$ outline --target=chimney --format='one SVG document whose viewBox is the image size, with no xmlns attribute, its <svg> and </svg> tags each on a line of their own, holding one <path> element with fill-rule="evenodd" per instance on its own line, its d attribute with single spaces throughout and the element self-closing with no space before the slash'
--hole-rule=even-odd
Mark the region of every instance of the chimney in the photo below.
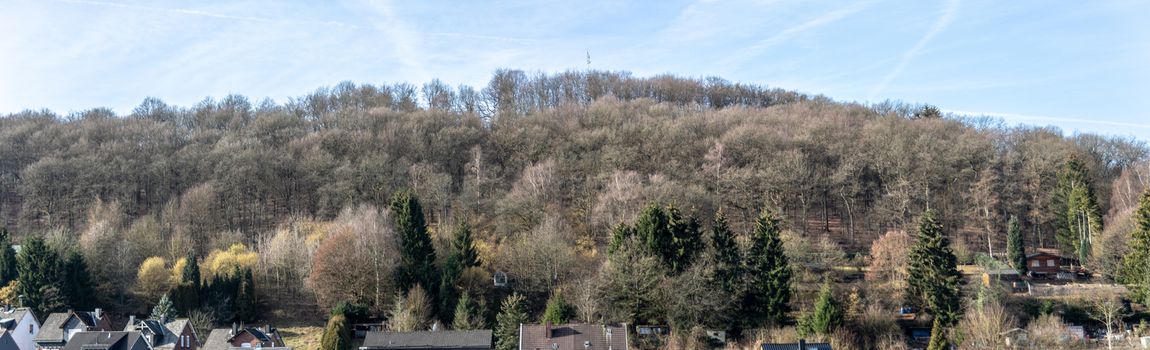
<svg viewBox="0 0 1150 350">
<path fill-rule="evenodd" d="M 807 349 L 805 339 L 800 339 L 798 343 L 800 349 Z"/>
<path fill-rule="evenodd" d="M 552 336 L 552 327 L 550 322 L 548 321 L 549 322 L 545 322 L 545 338 L 549 340 Z"/>
<path fill-rule="evenodd" d="M 98 322 L 102 315 L 102 309 L 100 308 L 95 308 L 94 312 L 93 313 L 94 317 L 96 320 Z"/>
<path fill-rule="evenodd" d="M 133 328 L 134 329 L 136 325 L 135 318 L 136 320 L 136 316 L 134 315 L 130 315 L 129 318 L 128 322 L 128 326 Z"/>
<path fill-rule="evenodd" d="M 238 332 L 238 325 L 234 322 L 233 322 L 231 330 L 229 334 L 233 336 L 237 334 Z"/>
</svg>

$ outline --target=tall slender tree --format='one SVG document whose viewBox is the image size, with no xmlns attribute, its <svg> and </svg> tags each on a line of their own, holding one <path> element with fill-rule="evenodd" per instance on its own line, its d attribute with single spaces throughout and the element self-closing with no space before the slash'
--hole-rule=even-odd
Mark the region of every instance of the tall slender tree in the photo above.
<svg viewBox="0 0 1150 350">
<path fill-rule="evenodd" d="M 519 332 L 520 324 L 527 322 L 528 315 L 525 303 L 526 299 L 521 295 L 514 293 L 507 297 L 502 303 L 500 312 L 497 316 L 496 321 L 496 326 L 494 332 L 496 350 L 513 350 L 518 349 L 519 341 Z"/>
<path fill-rule="evenodd" d="M 351 329 L 349 326 L 348 318 L 342 314 L 334 314 L 328 321 L 321 338 L 320 350 L 349 350 L 352 348 L 351 341 Z"/>
<path fill-rule="evenodd" d="M 6 286 L 10 282 L 18 278 L 18 274 L 16 258 L 16 253 L 12 246 L 11 240 L 7 227 L 0 227 L 0 285 Z"/>
<path fill-rule="evenodd" d="M 786 321 L 789 309 L 789 302 L 792 295 L 791 285 L 792 271 L 785 253 L 781 236 L 780 221 L 768 210 L 764 210 L 757 220 L 752 245 L 746 256 L 747 289 L 742 302 L 742 316 L 748 323 L 748 328 L 758 327 L 765 323 L 780 324 Z"/>
<path fill-rule="evenodd" d="M 1059 175 L 1059 181 L 1052 210 L 1058 214 L 1056 238 L 1065 251 L 1072 252 L 1084 263 L 1088 260 L 1092 243 L 1095 235 L 1101 233 L 1103 226 L 1101 211 L 1093 188 L 1093 184 L 1085 164 L 1076 157 L 1072 157 L 1064 165 Z"/>
<path fill-rule="evenodd" d="M 733 234 L 730 230 L 725 217 L 721 212 L 717 212 L 712 227 L 711 244 L 713 251 L 714 272 L 716 281 L 723 290 L 732 296 L 737 298 L 741 292 L 743 275 L 742 254 Z"/>
<path fill-rule="evenodd" d="M 1130 286 L 1133 298 L 1144 304 L 1150 301 L 1150 189 L 1147 189 L 1141 197 L 1138 208 L 1133 215 L 1135 226 L 1131 234 L 1128 253 L 1124 256 L 1122 270 L 1119 276 L 1122 282 Z"/>
<path fill-rule="evenodd" d="M 62 277 L 61 290 L 62 296 L 68 306 L 77 309 L 86 309 L 94 306 L 95 291 L 93 287 L 87 264 L 80 253 L 74 251 L 69 254 L 62 267 Z"/>
<path fill-rule="evenodd" d="M 25 241 L 17 258 L 17 266 L 19 273 L 18 279 L 20 283 L 21 293 L 24 297 L 24 304 L 41 313 L 52 311 L 50 307 L 53 303 L 49 303 L 44 294 L 45 289 L 57 286 L 60 281 L 60 264 L 58 254 L 45 244 L 44 240 L 38 237 L 32 237 Z"/>
<path fill-rule="evenodd" d="M 1008 260 L 1011 266 L 1017 270 L 1021 275 L 1025 275 L 1027 271 L 1025 248 L 1025 243 L 1017 217 L 1012 215 L 1008 223 L 1007 246 L 1007 250 Z"/>
<path fill-rule="evenodd" d="M 459 302 L 457 287 L 458 280 L 465 269 L 479 265 L 478 254 L 475 249 L 470 226 L 466 223 L 460 223 L 453 232 L 453 237 L 449 254 L 442 270 L 439 295 L 441 304 L 440 309 L 440 320 L 449 321 L 454 317 L 453 312 Z"/>
<path fill-rule="evenodd" d="M 404 190 L 396 193 L 392 198 L 390 205 L 400 243 L 400 265 L 397 269 L 397 283 L 400 290 L 408 290 L 416 284 L 427 286 L 432 290 L 439 285 L 435 266 L 436 254 L 426 224 L 422 207 L 418 198 L 414 193 Z"/>
<path fill-rule="evenodd" d="M 812 334 L 829 335 L 844 324 L 845 313 L 841 304 L 834 296 L 833 291 L 829 282 L 824 282 L 816 301 L 814 310 L 800 324 L 800 330 L 808 334 Z"/>
<path fill-rule="evenodd" d="M 928 210 L 921 216 L 917 240 L 908 256 L 908 288 L 907 297 L 912 305 L 919 306 L 940 320 L 943 326 L 952 326 L 960 319 L 962 311 L 961 292 L 959 282 L 961 276 L 957 269 L 957 260 L 951 248 L 950 243 L 941 226 L 935 219 L 935 212 Z"/>
</svg>

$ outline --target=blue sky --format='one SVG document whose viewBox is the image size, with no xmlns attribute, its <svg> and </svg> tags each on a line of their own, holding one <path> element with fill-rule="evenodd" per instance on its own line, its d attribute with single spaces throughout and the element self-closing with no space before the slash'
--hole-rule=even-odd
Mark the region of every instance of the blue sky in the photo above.
<svg viewBox="0 0 1150 350">
<path fill-rule="evenodd" d="M 720 76 L 729 80 L 822 94 L 843 101 L 880 101 L 886 99 L 931 103 L 947 111 L 1002 116 L 1007 122 L 1060 126 L 1068 133 L 1080 131 L 1150 139 L 1150 26 L 1145 23 L 1150 1 L 894 1 L 721 1 L 376 1 L 372 0 L 256 1 L 0 0 L 0 101 L 0 113 L 46 108 L 62 113 L 103 106 L 125 115 L 148 95 L 187 107 L 207 97 L 238 93 L 255 100 L 267 97 L 280 102 L 345 80 L 361 83 L 425 82 L 436 77 L 450 84 L 485 85 L 495 68 L 550 72 L 587 68 L 586 55 L 589 50 L 593 69 L 630 71 L 641 76 L 668 73 L 690 77 Z"/>
</svg>

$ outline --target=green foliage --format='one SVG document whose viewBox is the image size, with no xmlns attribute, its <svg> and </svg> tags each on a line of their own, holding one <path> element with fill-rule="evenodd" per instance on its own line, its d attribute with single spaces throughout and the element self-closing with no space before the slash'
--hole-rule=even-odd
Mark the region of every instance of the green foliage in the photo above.
<svg viewBox="0 0 1150 350">
<path fill-rule="evenodd" d="M 791 284 L 792 272 L 783 247 L 780 223 L 769 210 L 764 210 L 757 220 L 751 246 L 746 257 L 747 289 L 743 299 L 741 314 L 748 328 L 758 327 L 766 323 L 779 325 L 787 321 L 787 313 L 790 309 L 789 303 L 792 295 Z"/>
<path fill-rule="evenodd" d="M 260 309 L 256 294 L 254 277 L 251 269 L 245 269 L 245 271 L 236 274 L 240 280 L 236 293 L 236 318 L 242 322 L 252 322 L 258 320 L 260 313 Z"/>
<path fill-rule="evenodd" d="M 197 292 L 201 286 L 201 274 L 198 260 L 193 250 L 190 249 L 185 259 L 186 263 L 182 272 L 181 273 L 181 284 L 190 284 Z"/>
<path fill-rule="evenodd" d="M 16 257 L 16 253 L 12 246 L 11 238 L 7 227 L 0 226 L 0 285 L 6 285 L 10 282 L 17 279 L 18 273 Z"/>
<path fill-rule="evenodd" d="M 82 256 L 77 252 L 71 252 L 64 262 L 62 268 L 62 282 L 60 287 L 63 298 L 68 306 L 75 309 L 88 309 L 95 306 L 95 293 L 87 264 Z"/>
<path fill-rule="evenodd" d="M 334 306 L 330 312 L 330 316 L 342 315 L 346 317 L 349 322 L 356 323 L 370 319 L 370 310 L 366 305 L 358 304 L 354 304 L 348 301 L 345 301 Z"/>
<path fill-rule="evenodd" d="M 392 198 L 390 206 L 400 244 L 400 265 L 397 269 L 397 277 L 396 281 L 399 289 L 408 290 L 416 284 L 427 286 L 433 291 L 440 285 L 435 267 L 436 254 L 425 221 L 422 206 L 417 196 L 409 191 L 398 191 Z"/>
<path fill-rule="evenodd" d="M 722 213 L 718 212 L 715 216 L 714 222 L 712 227 L 711 244 L 713 251 L 714 276 L 717 282 L 729 295 L 737 297 L 742 288 L 743 269 L 742 264 L 742 254 L 733 234 L 729 229 L 726 219 Z"/>
<path fill-rule="evenodd" d="M 657 257 L 674 273 L 678 273 L 689 267 L 704 245 L 701 235 L 700 225 L 695 217 L 684 217 L 675 206 L 669 205 L 665 207 L 652 203 L 646 207 L 634 225 L 634 233 L 639 239 L 640 245 L 649 253 Z"/>
<path fill-rule="evenodd" d="M 845 318 L 844 311 L 841 304 L 835 298 L 830 284 L 828 282 L 823 284 L 817 299 L 814 310 L 806 316 L 804 320 L 800 321 L 800 331 L 805 334 L 810 334 L 829 335 L 844 324 Z"/>
<path fill-rule="evenodd" d="M 470 297 L 469 293 L 465 292 L 458 298 L 458 302 L 454 310 L 454 314 L 452 324 L 453 329 L 458 330 L 473 330 L 482 329 L 486 327 L 483 314 L 484 313 L 480 305 Z"/>
<path fill-rule="evenodd" d="M 1143 304 L 1150 302 L 1150 188 L 1141 197 L 1138 207 L 1133 216 L 1135 227 L 1130 234 L 1129 249 L 1123 260 L 1122 270 L 1119 277 L 1121 282 L 1130 286 L 1133 298 Z"/>
<path fill-rule="evenodd" d="M 1059 176 L 1058 187 L 1055 192 L 1055 201 L 1052 208 L 1059 215 L 1056 220 L 1057 226 L 1056 238 L 1065 251 L 1075 253 L 1084 264 L 1088 259 L 1090 252 L 1090 246 L 1096 235 L 1101 233 L 1103 226 L 1101 211 L 1096 198 L 1092 182 L 1085 164 L 1078 157 L 1072 157 L 1065 163 Z"/>
<path fill-rule="evenodd" d="M 158 302 L 153 308 L 150 317 L 148 318 L 158 320 L 173 320 L 177 317 L 175 306 L 167 294 L 164 294 Z"/>
<path fill-rule="evenodd" d="M 541 322 L 556 324 L 565 324 L 575 317 L 575 307 L 567 303 L 562 294 L 557 292 L 558 293 L 553 293 L 547 302 L 545 310 L 542 316 Z"/>
<path fill-rule="evenodd" d="M 522 295 L 515 293 L 506 298 L 503 302 L 499 313 L 496 319 L 496 326 L 494 330 L 495 346 L 495 350 L 514 350 L 518 349 L 519 343 L 519 330 L 520 324 L 528 322 L 527 308 L 525 304 L 526 300 Z"/>
<path fill-rule="evenodd" d="M 954 325 L 961 318 L 962 310 L 961 290 L 959 284 L 961 276 L 957 269 L 956 258 L 950 247 L 950 243 L 941 226 L 935 219 L 935 213 L 929 209 L 923 215 L 920 221 L 918 237 L 908 256 L 908 289 L 907 294 L 908 302 L 925 310 L 941 320 L 943 325 Z"/>
<path fill-rule="evenodd" d="M 341 314 L 331 316 L 328 321 L 321 338 L 320 350 L 348 350 L 352 349 L 351 330 L 347 317 Z"/>
<path fill-rule="evenodd" d="M 625 223 L 620 223 L 613 228 L 610 238 L 610 241 L 608 247 L 608 253 L 613 254 L 617 251 L 622 248 L 622 246 L 630 237 L 634 236 L 634 229 L 633 229 Z"/>
<path fill-rule="evenodd" d="M 927 350 L 946 350 L 950 348 L 946 338 L 945 331 L 942 320 L 938 318 L 935 318 L 932 328 L 929 342 Z"/>
<path fill-rule="evenodd" d="M 1024 236 L 1023 238 L 1018 218 L 1012 215 L 1008 223 L 1007 238 L 1007 259 L 1011 267 L 1018 270 L 1021 275 L 1026 275 L 1027 271 Z"/>
<path fill-rule="evenodd" d="M 479 266 L 478 253 L 475 249 L 470 226 L 466 223 L 460 223 L 454 231 L 451 246 L 451 250 L 444 265 L 440 283 L 440 291 L 439 291 L 441 319 L 446 320 L 452 319 L 451 313 L 457 303 L 457 284 L 461 274 L 469 267 Z"/>
<path fill-rule="evenodd" d="M 26 240 L 17 258 L 17 266 L 19 273 L 18 279 L 21 287 L 20 293 L 24 296 L 24 304 L 40 313 L 56 311 L 55 302 L 45 297 L 44 292 L 46 288 L 55 288 L 60 282 L 60 262 L 57 253 L 47 246 L 41 238 L 34 237 Z"/>
</svg>

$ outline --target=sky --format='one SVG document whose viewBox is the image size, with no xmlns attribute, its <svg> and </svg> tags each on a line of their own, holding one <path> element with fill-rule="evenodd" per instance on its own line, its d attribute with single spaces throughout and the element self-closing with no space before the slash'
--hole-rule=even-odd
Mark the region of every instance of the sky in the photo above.
<svg viewBox="0 0 1150 350">
<path fill-rule="evenodd" d="M 190 106 L 206 98 L 240 94 L 254 101 L 267 98 L 282 102 L 343 81 L 373 84 L 406 82 L 418 85 L 436 78 L 450 84 L 485 85 L 497 68 L 510 68 L 547 73 L 584 69 L 628 71 L 639 77 L 668 73 L 688 77 L 718 76 L 732 81 L 821 94 L 840 101 L 879 102 L 887 99 L 932 104 L 949 113 L 997 116 L 1009 124 L 1056 125 L 1066 133 L 1087 132 L 1150 140 L 1150 26 L 1145 21 L 1150 1 L 975 0 L 903 1 L 718 0 L 436 1 L 332 0 L 306 1 L 0 0 L 0 114 L 45 108 L 63 114 L 104 106 L 126 115 L 149 95 L 175 105 Z"/>
</svg>

